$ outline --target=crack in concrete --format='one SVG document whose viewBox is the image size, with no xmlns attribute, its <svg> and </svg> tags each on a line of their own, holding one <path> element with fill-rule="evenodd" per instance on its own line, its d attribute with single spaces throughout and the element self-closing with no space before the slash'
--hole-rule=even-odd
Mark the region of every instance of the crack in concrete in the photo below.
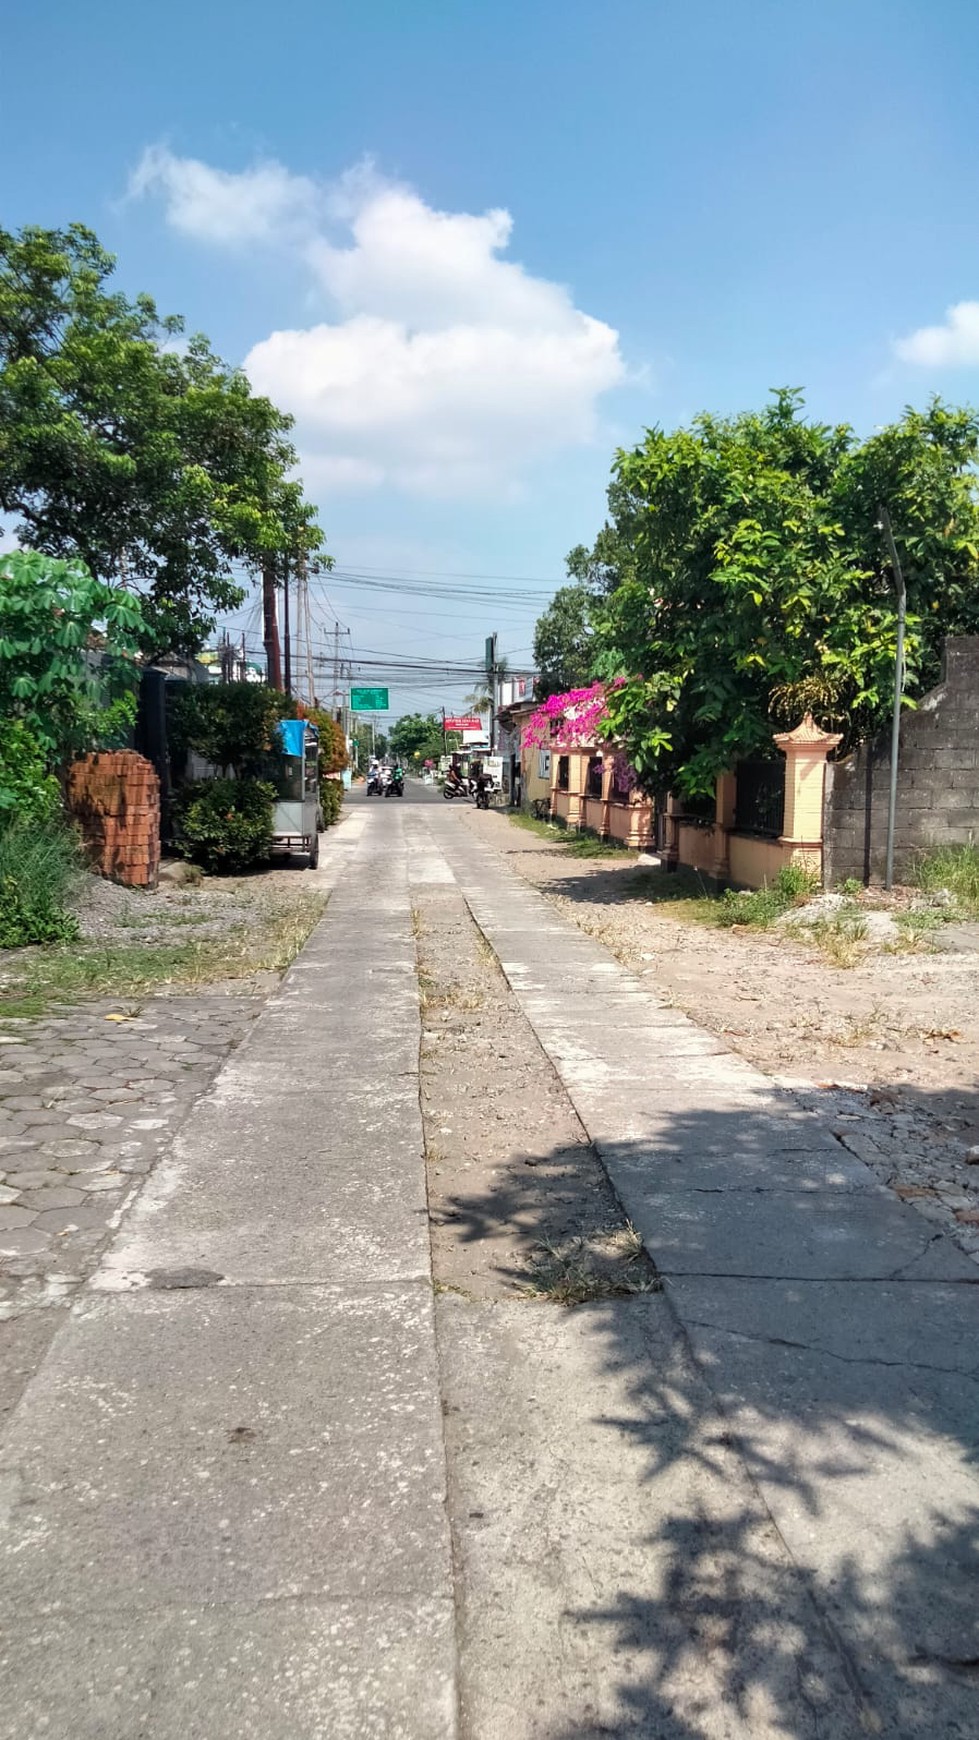
<svg viewBox="0 0 979 1740">
<path fill-rule="evenodd" d="M 729 1328 L 723 1325 L 690 1318 L 684 1320 L 688 1327 L 707 1330 L 730 1338 L 813 1353 L 844 1364 L 921 1371 L 937 1374 L 962 1377 L 974 1382 L 979 1381 L 979 1368 L 972 1369 L 953 1366 L 931 1365 L 925 1362 L 903 1359 L 892 1360 L 870 1356 L 851 1356 L 837 1352 L 818 1343 L 811 1343 L 791 1338 Z"/>
<path fill-rule="evenodd" d="M 742 1272 L 728 1271 L 671 1270 L 661 1257 L 655 1259 L 659 1273 L 667 1279 L 679 1281 L 709 1279 L 782 1283 L 845 1286 L 860 1286 L 896 1282 L 902 1286 L 979 1287 L 979 1272 L 974 1279 L 966 1276 L 946 1277 L 925 1277 L 905 1275 L 903 1268 L 894 1274 L 876 1274 L 852 1276 L 813 1274 Z"/>
</svg>

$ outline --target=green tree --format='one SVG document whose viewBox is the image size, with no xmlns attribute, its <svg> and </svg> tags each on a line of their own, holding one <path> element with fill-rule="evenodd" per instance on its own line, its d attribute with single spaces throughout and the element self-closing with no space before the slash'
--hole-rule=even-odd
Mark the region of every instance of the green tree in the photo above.
<svg viewBox="0 0 979 1740">
<path fill-rule="evenodd" d="M 747 755 L 772 753 L 772 720 L 793 724 L 806 707 L 851 743 L 877 728 L 890 710 L 896 633 L 895 591 L 877 521 L 879 502 L 888 506 L 904 557 L 908 587 L 907 692 L 912 695 L 936 680 L 944 635 L 979 632 L 979 516 L 974 469 L 979 455 L 979 421 L 971 411 L 949 409 L 937 401 L 861 442 L 847 426 L 829 427 L 805 419 L 800 394 L 782 389 L 762 411 L 725 419 L 702 415 L 687 430 L 650 430 L 641 446 L 616 457 L 610 493 L 610 534 L 622 559 L 597 617 L 600 675 L 627 679 L 608 696 L 611 723 L 647 789 L 711 790 L 716 775 Z"/>
<path fill-rule="evenodd" d="M 51 767 L 63 764 L 74 754 L 119 740 L 134 718 L 137 670 L 135 659 L 143 625 L 140 599 L 96 580 L 80 561 L 57 560 L 34 552 L 17 551 L 0 557 L 0 721 L 21 721 Z"/>
<path fill-rule="evenodd" d="M 539 675 L 538 693 L 543 697 L 586 686 L 590 679 L 596 651 L 591 621 L 592 594 L 585 584 L 575 583 L 558 589 L 551 603 L 536 623 L 533 640 L 534 661 Z"/>
<path fill-rule="evenodd" d="M 172 741 L 176 747 L 193 751 L 225 775 L 232 771 L 240 780 L 259 777 L 266 769 L 266 757 L 275 746 L 278 721 L 294 715 L 294 705 L 290 696 L 261 684 L 224 683 L 190 687 L 174 698 L 171 715 Z"/>
<path fill-rule="evenodd" d="M 389 735 L 389 745 L 391 752 L 405 760 L 421 762 L 427 759 L 437 760 L 443 754 L 443 732 L 441 718 L 433 713 L 427 715 L 415 714 L 405 715 L 394 724 Z"/>
<path fill-rule="evenodd" d="M 179 347 L 180 319 L 160 317 L 150 297 L 131 299 L 106 287 L 114 264 L 90 230 L 75 224 L 64 230 L 0 231 L 0 511 L 18 516 L 23 543 L 52 556 L 81 558 L 95 579 L 139 592 L 145 600 L 141 630 L 146 651 L 195 650 L 213 627 L 213 612 L 233 609 L 245 595 L 235 563 L 246 569 L 316 558 L 323 539 L 293 471 L 297 457 L 286 436 L 292 422 L 267 399 L 253 395 L 244 374 L 223 364 L 200 335 Z"/>
</svg>

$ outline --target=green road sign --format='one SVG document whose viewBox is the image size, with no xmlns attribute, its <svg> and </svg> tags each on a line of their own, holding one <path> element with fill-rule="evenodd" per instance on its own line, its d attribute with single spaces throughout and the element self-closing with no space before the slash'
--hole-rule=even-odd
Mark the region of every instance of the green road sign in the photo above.
<svg viewBox="0 0 979 1740">
<path fill-rule="evenodd" d="M 389 689 L 385 687 L 359 687 L 353 686 L 350 692 L 350 706 L 353 711 L 360 712 L 385 711 L 389 710 Z"/>
</svg>

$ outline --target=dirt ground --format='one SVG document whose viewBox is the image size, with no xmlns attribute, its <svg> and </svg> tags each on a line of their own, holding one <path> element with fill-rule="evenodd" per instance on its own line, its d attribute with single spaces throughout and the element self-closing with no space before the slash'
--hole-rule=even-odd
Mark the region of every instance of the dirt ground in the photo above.
<svg viewBox="0 0 979 1740">
<path fill-rule="evenodd" d="M 460 895 L 454 888 L 416 894 L 413 912 L 422 1006 L 421 1100 L 425 1134 L 435 1287 L 483 1302 L 523 1295 L 529 1304 L 546 1301 L 567 1305 L 650 1290 L 656 1286 L 652 1267 L 626 1221 L 606 1175 L 562 1087 Z"/>
<path fill-rule="evenodd" d="M 961 1244 L 979 1257 L 979 962 L 974 926 L 949 926 L 917 953 L 894 953 L 868 942 L 852 966 L 833 965 L 814 947 L 775 928 L 766 932 L 714 929 L 683 916 L 683 904 L 659 897 L 665 878 L 638 866 L 635 854 L 578 859 L 561 843 L 545 840 L 512 823 L 504 811 L 466 812 L 465 824 L 502 854 L 511 868 L 542 891 L 565 916 L 606 944 L 621 961 L 744 1057 L 828 1114 L 841 1138 L 889 1184 L 937 1222 L 954 1222 Z"/>
</svg>

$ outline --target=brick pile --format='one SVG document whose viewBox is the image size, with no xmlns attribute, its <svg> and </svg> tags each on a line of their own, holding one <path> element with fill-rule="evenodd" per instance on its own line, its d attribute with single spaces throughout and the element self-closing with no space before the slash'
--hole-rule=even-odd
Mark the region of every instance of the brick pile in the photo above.
<svg viewBox="0 0 979 1740">
<path fill-rule="evenodd" d="M 85 843 L 95 868 L 108 879 L 134 887 L 153 888 L 157 885 L 160 856 L 160 799 L 158 775 L 150 762 L 132 751 L 99 752 L 80 759 L 69 770 L 67 791 L 69 808 L 81 825 Z"/>
</svg>

